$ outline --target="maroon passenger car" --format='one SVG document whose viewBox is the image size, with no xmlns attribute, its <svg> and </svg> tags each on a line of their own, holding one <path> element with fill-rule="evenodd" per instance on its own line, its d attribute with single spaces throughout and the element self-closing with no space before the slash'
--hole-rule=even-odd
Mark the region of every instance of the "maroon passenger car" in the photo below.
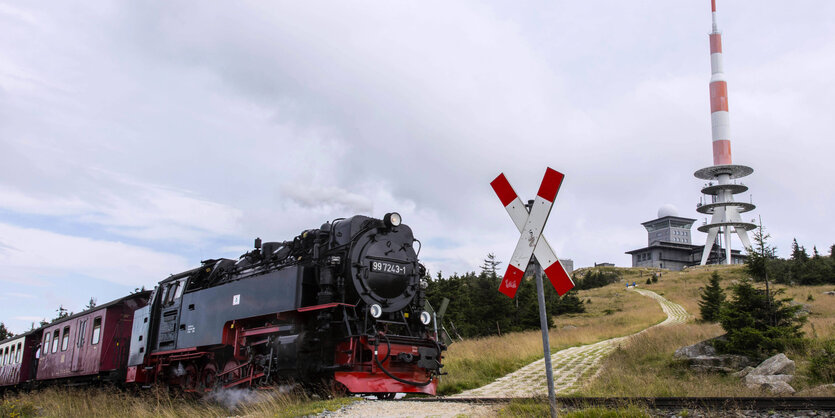
<svg viewBox="0 0 835 418">
<path fill-rule="evenodd" d="M 143 291 L 79 313 L 43 327 L 42 348 L 37 370 L 37 381 L 47 381 L 61 378 L 71 381 L 97 379 L 117 381 L 123 380 L 127 358 L 134 311 L 146 305 L 151 292 Z"/>
<path fill-rule="evenodd" d="M 38 329 L 0 341 L 0 391 L 27 383 L 35 378 L 35 372 L 37 365 L 37 360 L 34 354 L 40 343 L 41 334 L 40 329 Z"/>
</svg>

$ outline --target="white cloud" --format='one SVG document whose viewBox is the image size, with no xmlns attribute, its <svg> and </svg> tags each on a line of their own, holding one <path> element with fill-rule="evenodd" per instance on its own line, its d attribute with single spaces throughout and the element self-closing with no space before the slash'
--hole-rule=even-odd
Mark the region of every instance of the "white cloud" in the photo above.
<svg viewBox="0 0 835 418">
<path fill-rule="evenodd" d="M 431 2 L 335 3 L 327 6 L 299 3 L 206 4 L 199 8 L 183 3 L 101 3 L 0 6 L 0 221 L 19 238 L 0 237 L 0 260 L 14 260 L 14 276 L 3 279 L 48 285 L 55 275 L 83 270 L 85 265 L 68 261 L 56 264 L 19 253 L 33 243 L 22 238 L 55 234 L 61 242 L 102 251 L 126 263 L 171 251 L 178 267 L 206 258 L 245 252 L 254 237 L 281 241 L 337 217 L 399 211 L 425 245 L 421 253 L 432 271 L 459 272 L 475 269 L 489 251 L 506 261 L 518 235 L 488 185 L 499 172 L 505 172 L 521 197 L 533 197 L 546 165 L 565 172 L 566 178 L 545 232 L 560 257 L 574 258 L 577 267 L 601 261 L 629 264 L 623 252 L 646 244 L 642 222 L 651 219 L 660 205 L 671 201 L 683 216 L 694 216 L 700 183 L 691 173 L 710 163 L 707 36 L 711 17 L 705 4 L 674 2 Z M 816 0 L 787 7 L 780 2 L 721 2 L 735 159 L 756 169 L 747 182 L 778 247 L 786 250 L 793 234 L 807 247 L 828 247 L 835 231 L 825 220 L 835 197 L 828 191 L 834 104 L 835 33 L 827 17 L 835 13 L 833 1 Z M 102 277 L 114 274 L 113 266 L 94 273 Z M 139 246 L 109 242 L 118 238 Z M 68 223 L 77 230 L 57 231 Z"/>
<path fill-rule="evenodd" d="M 142 285 L 152 285 L 168 275 L 182 271 L 189 267 L 188 262 L 181 256 L 162 253 L 146 248 L 121 243 L 70 236 L 36 229 L 26 228 L 0 223 L 0 237 L 16 250 L 0 253 L 0 263 L 3 267 L 4 273 L 0 281 L 32 284 L 36 280 L 45 281 L 53 280 L 73 275 L 84 276 L 132 287 L 138 287 Z"/>
</svg>

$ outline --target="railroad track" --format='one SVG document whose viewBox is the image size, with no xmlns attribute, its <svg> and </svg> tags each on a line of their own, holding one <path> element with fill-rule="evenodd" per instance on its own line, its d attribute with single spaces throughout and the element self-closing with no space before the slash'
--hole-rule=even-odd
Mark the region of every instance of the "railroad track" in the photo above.
<svg viewBox="0 0 835 418">
<path fill-rule="evenodd" d="M 775 410 L 818 410 L 835 411 L 835 397 L 612 397 L 608 398 L 596 397 L 557 397 L 558 406 L 574 408 L 592 407 L 596 406 L 615 407 L 632 405 L 655 409 L 669 409 L 673 410 L 688 409 L 727 410 L 757 410 L 762 411 Z M 524 400 L 548 402 L 546 397 L 514 398 L 469 398 L 431 397 L 419 398 L 405 398 L 393 402 L 410 401 L 424 402 L 479 403 L 507 403 L 513 400 Z"/>
</svg>

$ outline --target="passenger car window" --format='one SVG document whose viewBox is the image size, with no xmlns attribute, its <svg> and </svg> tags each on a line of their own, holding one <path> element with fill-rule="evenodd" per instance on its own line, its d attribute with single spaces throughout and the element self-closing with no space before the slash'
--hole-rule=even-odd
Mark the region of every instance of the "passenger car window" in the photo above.
<svg viewBox="0 0 835 418">
<path fill-rule="evenodd" d="M 19 342 L 17 346 L 17 357 L 16 362 L 19 363 L 21 362 L 22 354 L 22 346 L 20 342 Z"/>
<path fill-rule="evenodd" d="M 102 317 L 98 317 L 94 319 L 94 320 L 92 332 L 91 344 L 93 345 L 98 344 L 100 339 L 101 321 Z"/>
<path fill-rule="evenodd" d="M 9 364 L 15 364 L 16 362 L 15 357 L 16 359 L 16 348 L 13 344 L 13 346 L 11 346 L 11 350 L 10 355 L 8 361 Z"/>
<path fill-rule="evenodd" d="M 68 326 L 63 328 L 63 335 L 61 345 L 61 351 L 66 351 L 67 347 L 68 349 L 69 337 L 70 327 Z"/>
<path fill-rule="evenodd" d="M 60 330 L 56 329 L 54 332 L 53 336 L 52 347 L 52 353 L 53 353 L 57 352 L 59 343 L 60 334 Z"/>
<path fill-rule="evenodd" d="M 45 355 L 49 353 L 50 341 L 51 333 L 48 332 L 44 334 L 43 350 L 43 355 Z"/>
</svg>

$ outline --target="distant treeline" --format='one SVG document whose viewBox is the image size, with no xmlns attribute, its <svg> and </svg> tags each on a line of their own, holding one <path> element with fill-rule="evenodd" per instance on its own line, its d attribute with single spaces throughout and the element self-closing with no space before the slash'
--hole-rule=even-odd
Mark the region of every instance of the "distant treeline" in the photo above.
<svg viewBox="0 0 835 418">
<path fill-rule="evenodd" d="M 618 271 L 614 269 L 604 267 L 600 267 L 586 272 L 583 276 L 576 274 L 572 277 L 575 283 L 575 290 L 587 290 L 601 287 L 618 282 L 622 279 L 622 274 Z"/>
<path fill-rule="evenodd" d="M 437 309 L 444 297 L 449 298 L 450 302 L 443 321 L 449 332 L 455 337 L 455 331 L 464 338 L 494 335 L 507 332 L 540 329 L 540 324 L 535 280 L 532 276 L 526 275 L 519 287 L 515 299 L 511 299 L 498 291 L 502 278 L 495 270 L 496 264 L 479 274 L 474 272 L 446 277 L 440 273 L 428 282 L 427 297 L 432 306 Z M 568 313 L 579 313 L 585 311 L 585 307 L 573 290 L 560 298 L 543 274 L 546 305 L 549 323 L 549 327 L 553 326 L 552 316 Z"/>
<path fill-rule="evenodd" d="M 835 256 L 833 256 L 835 245 L 831 246 L 829 250 L 829 255 L 821 255 L 815 246 L 810 256 L 805 247 L 799 245 L 794 239 L 791 254 L 788 259 L 777 258 L 773 249 L 766 248 L 767 257 L 766 270 L 769 280 L 778 283 L 790 285 L 812 285 L 835 284 Z"/>
</svg>

